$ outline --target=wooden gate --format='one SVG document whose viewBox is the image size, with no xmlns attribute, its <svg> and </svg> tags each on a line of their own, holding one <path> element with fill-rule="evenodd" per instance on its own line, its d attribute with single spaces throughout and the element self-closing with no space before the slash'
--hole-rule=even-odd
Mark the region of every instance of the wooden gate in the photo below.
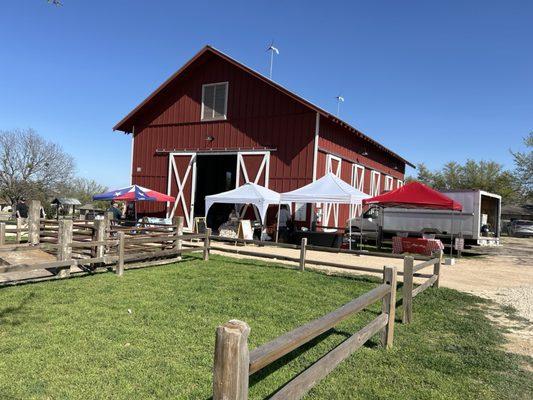
<svg viewBox="0 0 533 400">
<path fill-rule="evenodd" d="M 168 183 L 167 194 L 175 197 L 176 201 L 171 208 L 171 203 L 167 203 L 167 217 L 171 218 L 177 215 L 185 217 L 184 226 L 187 230 L 193 230 L 194 218 L 194 209 L 196 178 L 196 153 L 170 153 L 169 158 Z"/>
</svg>

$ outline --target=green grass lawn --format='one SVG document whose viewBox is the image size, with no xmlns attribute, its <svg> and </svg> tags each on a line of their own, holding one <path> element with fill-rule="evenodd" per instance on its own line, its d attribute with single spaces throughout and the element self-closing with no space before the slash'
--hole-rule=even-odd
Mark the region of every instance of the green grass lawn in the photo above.
<svg viewBox="0 0 533 400">
<path fill-rule="evenodd" d="M 301 273 L 257 262 L 213 256 L 209 262 L 191 258 L 174 265 L 127 271 L 122 278 L 107 274 L 0 289 L 0 399 L 147 399 L 151 398 L 208 399 L 211 394 L 211 375 L 215 327 L 233 318 L 243 319 L 251 326 L 250 348 L 254 347 L 330 311 L 376 286 L 379 282 L 373 279 L 332 277 L 312 272 Z M 533 373 L 524 371 L 523 363 L 531 362 L 503 352 L 503 333 L 488 321 L 483 312 L 484 300 L 452 290 L 432 288 L 414 299 L 414 323 L 408 326 L 396 323 L 394 348 L 387 351 L 378 346 L 378 337 L 354 354 L 308 394 L 309 399 L 511 399 L 526 398 L 533 393 Z M 269 368 L 251 377 L 250 398 L 257 399 L 267 397 L 375 316 L 380 308 L 376 306 L 352 318 L 304 348 L 286 357 Z"/>
</svg>

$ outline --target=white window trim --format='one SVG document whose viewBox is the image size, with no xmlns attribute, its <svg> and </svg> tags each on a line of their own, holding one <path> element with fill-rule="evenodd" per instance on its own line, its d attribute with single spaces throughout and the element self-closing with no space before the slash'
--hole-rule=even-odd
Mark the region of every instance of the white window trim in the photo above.
<svg viewBox="0 0 533 400">
<path fill-rule="evenodd" d="M 393 177 L 389 175 L 385 175 L 384 187 L 384 191 L 389 191 L 393 190 L 394 181 Z"/>
<path fill-rule="evenodd" d="M 372 196 L 376 196 L 380 194 L 381 173 L 378 171 L 371 171 L 371 178 L 370 195 Z M 377 181 L 375 178 L 377 175 Z"/>
<path fill-rule="evenodd" d="M 330 172 L 334 173 L 336 176 L 340 177 L 341 175 L 342 163 L 342 159 L 339 157 L 335 156 L 331 154 L 326 154 L 326 170 L 325 172 L 326 174 Z M 337 166 L 336 171 L 333 171 L 333 165 L 332 161 L 334 160 L 338 162 Z"/>
<path fill-rule="evenodd" d="M 209 121 L 226 120 L 227 118 L 228 97 L 229 89 L 229 81 L 220 82 L 205 84 L 202 85 L 201 106 L 201 121 Z M 225 97 L 224 110 L 223 116 L 215 118 L 204 118 L 204 99 L 205 87 L 216 86 L 219 85 L 226 85 L 225 93 Z M 215 105 L 213 101 L 213 106 Z"/>
<path fill-rule="evenodd" d="M 404 183 L 403 180 L 399 180 L 398 178 L 397 183 L 397 188 L 403 187 Z"/>
</svg>

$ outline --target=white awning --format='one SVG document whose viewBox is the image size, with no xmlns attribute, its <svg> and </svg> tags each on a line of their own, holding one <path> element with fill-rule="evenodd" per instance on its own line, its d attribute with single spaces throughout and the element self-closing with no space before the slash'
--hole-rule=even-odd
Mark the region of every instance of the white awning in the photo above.
<svg viewBox="0 0 533 400">
<path fill-rule="evenodd" d="M 278 205 L 280 202 L 280 194 L 274 191 L 254 183 L 247 183 L 232 190 L 214 195 L 205 196 L 205 209 L 206 217 L 211 206 L 215 203 L 240 204 L 252 204 L 256 206 L 259 211 L 262 222 L 265 222 L 266 213 L 269 205 Z"/>
<path fill-rule="evenodd" d="M 332 173 L 329 173 L 321 178 L 305 186 L 290 192 L 281 193 L 281 202 L 317 203 L 323 202 L 325 203 L 348 204 L 361 204 L 363 200 L 371 197 L 371 196 L 351 186 Z"/>
</svg>

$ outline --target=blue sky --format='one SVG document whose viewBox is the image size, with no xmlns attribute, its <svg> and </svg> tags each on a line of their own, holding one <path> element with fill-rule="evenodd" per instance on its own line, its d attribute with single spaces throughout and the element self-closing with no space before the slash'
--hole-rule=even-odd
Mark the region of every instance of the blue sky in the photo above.
<svg viewBox="0 0 533 400">
<path fill-rule="evenodd" d="M 435 169 L 448 160 L 492 159 L 512 168 L 509 148 L 520 149 L 522 137 L 533 129 L 533 1 L 371 1 L 284 1 L 200 2 L 131 0 L 95 1 L 63 0 L 63 7 L 50 6 L 45 0 L 3 1 L 0 17 L 0 129 L 32 127 L 47 138 L 61 143 L 64 149 L 77 159 L 78 173 L 113 187 L 129 184 L 130 162 L 130 137 L 111 130 L 115 124 L 164 80 L 206 44 L 210 44 L 266 75 L 268 68 L 267 46 L 273 39 L 281 53 L 275 60 L 274 80 L 329 111 L 336 111 L 335 96 L 341 93 L 345 99 L 341 112 L 341 117 L 414 163 L 423 162 Z"/>
</svg>

